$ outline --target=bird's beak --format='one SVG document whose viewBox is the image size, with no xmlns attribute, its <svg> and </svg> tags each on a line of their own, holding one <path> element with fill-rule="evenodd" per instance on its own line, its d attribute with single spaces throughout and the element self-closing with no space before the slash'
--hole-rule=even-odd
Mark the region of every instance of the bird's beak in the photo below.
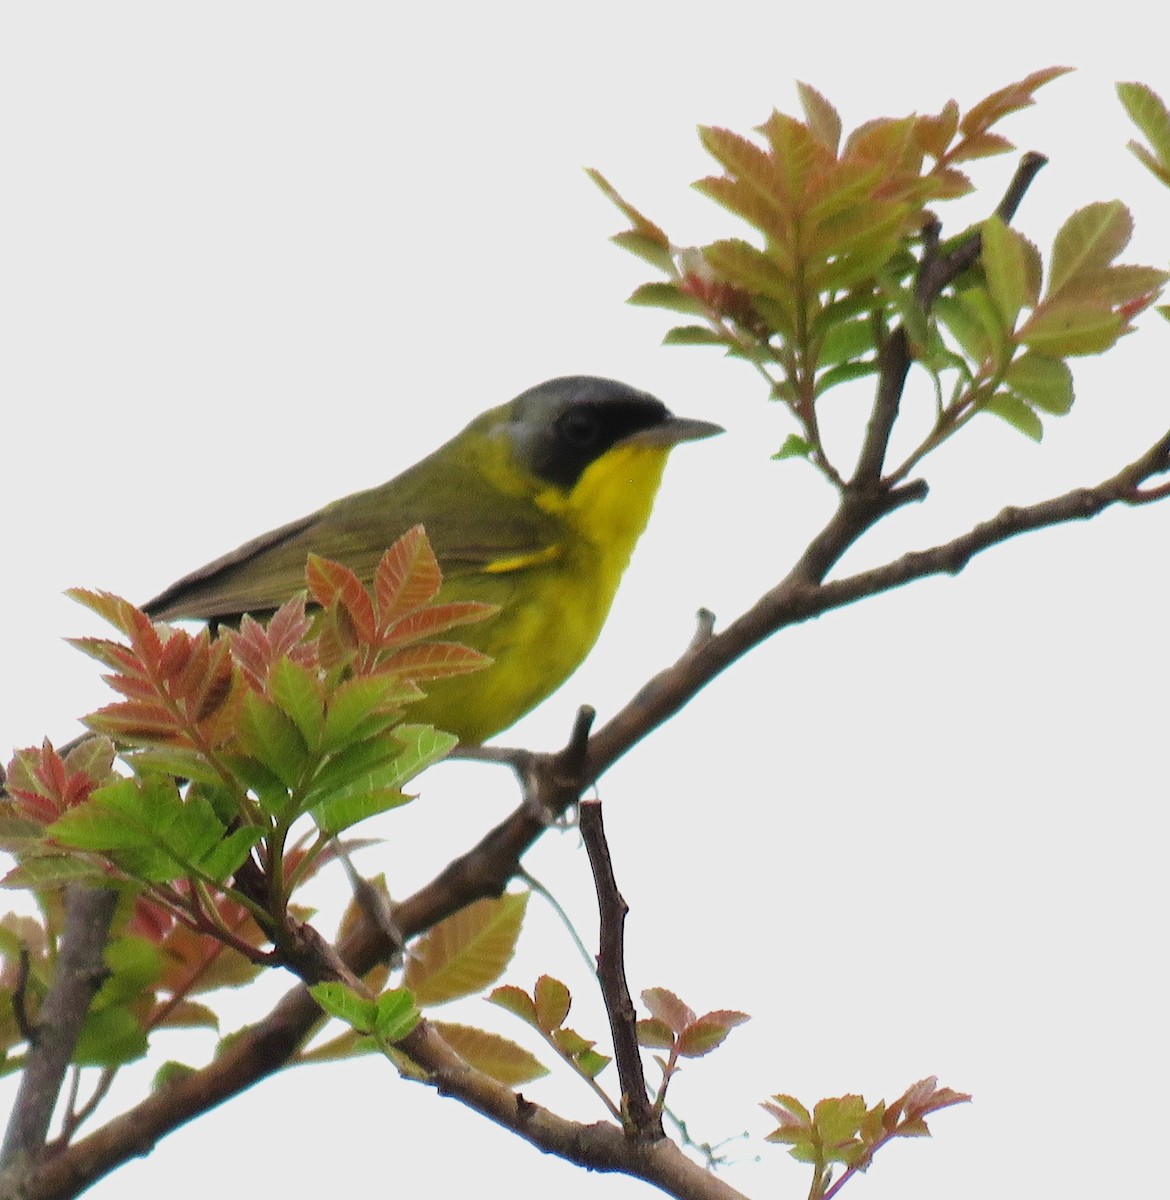
<svg viewBox="0 0 1170 1200">
<path fill-rule="evenodd" d="M 638 432 L 625 439 L 627 443 L 669 447 L 688 441 L 704 439 L 725 432 L 722 426 L 702 420 L 678 417 L 672 415 L 658 424 Z"/>
</svg>

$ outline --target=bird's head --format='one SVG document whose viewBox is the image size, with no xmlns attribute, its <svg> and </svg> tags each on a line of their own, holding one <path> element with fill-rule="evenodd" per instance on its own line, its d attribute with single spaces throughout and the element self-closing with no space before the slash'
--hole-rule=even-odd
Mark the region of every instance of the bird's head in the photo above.
<svg viewBox="0 0 1170 1200">
<path fill-rule="evenodd" d="M 569 376 L 550 380 L 524 392 L 509 404 L 494 411 L 496 431 L 508 440 L 515 464 L 535 479 L 567 495 L 576 490 L 591 467 L 603 459 L 628 457 L 620 451 L 642 452 L 635 456 L 664 460 L 670 449 L 681 442 L 700 439 L 722 432 L 721 427 L 706 421 L 676 417 L 658 398 L 617 381 L 587 376 Z"/>
</svg>

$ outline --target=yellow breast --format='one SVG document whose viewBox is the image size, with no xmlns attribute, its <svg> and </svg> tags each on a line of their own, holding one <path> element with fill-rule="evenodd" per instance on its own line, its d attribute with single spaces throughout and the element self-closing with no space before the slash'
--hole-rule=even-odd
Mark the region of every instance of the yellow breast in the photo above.
<svg viewBox="0 0 1170 1200">
<path fill-rule="evenodd" d="M 432 723 L 459 736 L 464 742 L 480 742 L 504 729 L 556 690 L 584 659 L 598 637 L 634 547 L 647 522 L 669 450 L 660 446 L 632 444 L 616 447 L 588 467 L 568 494 L 553 487 L 537 493 L 533 501 L 561 523 L 561 540 L 534 555 L 494 561 L 484 570 L 449 580 L 444 586 L 443 599 L 476 599 L 499 604 L 501 612 L 486 622 L 457 631 L 460 639 L 491 656 L 495 664 L 484 671 L 432 684 L 427 698 L 412 707 L 407 719 Z"/>
</svg>

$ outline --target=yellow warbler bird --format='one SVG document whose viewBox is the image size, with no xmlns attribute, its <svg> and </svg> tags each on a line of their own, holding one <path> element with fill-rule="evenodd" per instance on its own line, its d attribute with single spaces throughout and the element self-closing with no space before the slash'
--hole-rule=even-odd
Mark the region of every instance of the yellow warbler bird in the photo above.
<svg viewBox="0 0 1170 1200">
<path fill-rule="evenodd" d="M 258 538 L 176 582 L 143 607 L 152 618 L 235 622 L 243 613 L 267 614 L 304 587 L 309 552 L 343 563 L 368 585 L 385 550 L 414 524 L 424 525 L 444 574 L 440 601 L 477 600 L 500 606 L 496 616 L 459 630 L 456 639 L 490 656 L 495 663 L 484 671 L 432 682 L 426 698 L 411 706 L 410 719 L 434 724 L 468 742 L 479 742 L 506 728 L 555 690 L 583 660 L 598 636 L 636 542 L 647 522 L 668 454 L 676 444 L 722 432 L 717 424 L 676 417 L 656 398 L 616 381 L 577 375 L 548 381 L 479 416 L 449 442 L 387 483 L 347 497 Z"/>
</svg>

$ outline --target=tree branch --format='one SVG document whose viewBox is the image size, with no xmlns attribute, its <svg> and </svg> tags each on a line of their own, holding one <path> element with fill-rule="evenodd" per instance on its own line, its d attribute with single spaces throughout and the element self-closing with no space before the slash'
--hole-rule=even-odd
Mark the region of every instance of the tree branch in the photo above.
<svg viewBox="0 0 1170 1200">
<path fill-rule="evenodd" d="M 39 1012 L 0 1157 L 5 1168 L 0 1187 L 32 1170 L 45 1147 L 52 1115 L 83 1023 L 92 1000 L 107 973 L 103 956 L 118 894 L 114 889 L 74 884 L 66 888 L 64 926 L 53 980 Z"/>
<path fill-rule="evenodd" d="M 618 1125 L 608 1122 L 587 1124 L 566 1120 L 467 1066 L 424 1021 L 398 1045 L 430 1072 L 430 1082 L 440 1093 L 457 1096 L 462 1102 L 541 1149 L 582 1167 L 602 1172 L 618 1172 L 652 1183 L 669 1195 L 694 1200 L 746 1200 L 741 1193 L 684 1155 L 680 1148 L 664 1136 L 653 1140 L 630 1138 Z"/>
<path fill-rule="evenodd" d="M 1081 488 L 1030 506 L 1005 508 L 996 516 L 951 541 L 922 551 L 912 552 L 885 566 L 829 583 L 810 583 L 799 566 L 733 623 L 650 680 L 626 706 L 592 736 L 586 776 L 593 781 L 626 752 L 685 705 L 707 683 L 752 648 L 785 627 L 800 623 L 852 602 L 936 574 L 958 574 L 974 556 L 1018 534 L 1090 518 L 1116 503 L 1137 504 L 1144 502 L 1140 485 L 1152 476 L 1170 471 L 1170 435 L 1168 431 L 1139 458 L 1095 487 Z M 845 536 L 826 537 L 843 516 L 846 500 L 820 536 L 830 545 L 839 545 Z"/>
</svg>

